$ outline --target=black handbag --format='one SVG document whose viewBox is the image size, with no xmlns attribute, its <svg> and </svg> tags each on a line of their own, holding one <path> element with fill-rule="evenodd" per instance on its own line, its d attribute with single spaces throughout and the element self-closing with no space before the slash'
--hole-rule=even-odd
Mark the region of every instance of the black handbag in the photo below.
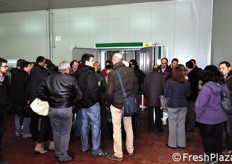
<svg viewBox="0 0 232 164">
<path fill-rule="evenodd" d="M 225 112 L 230 115 L 232 114 L 232 105 L 231 107 L 232 103 L 232 102 L 230 94 L 223 91 L 221 91 L 221 94 L 222 106 Z"/>
<path fill-rule="evenodd" d="M 135 96 L 133 95 L 127 97 L 124 86 L 123 85 L 121 77 L 118 70 L 115 70 L 119 80 L 123 94 L 124 98 L 123 104 L 124 110 L 124 116 L 129 117 L 133 115 L 138 112 L 139 109 L 137 100 Z"/>
</svg>

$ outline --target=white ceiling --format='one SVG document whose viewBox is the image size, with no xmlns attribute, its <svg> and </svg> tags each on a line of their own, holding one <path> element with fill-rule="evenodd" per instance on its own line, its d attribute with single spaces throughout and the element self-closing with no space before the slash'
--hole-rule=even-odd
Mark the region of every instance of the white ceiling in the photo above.
<svg viewBox="0 0 232 164">
<path fill-rule="evenodd" d="M 121 4 L 140 3 L 146 2 L 165 1 L 169 1 L 167 0 L 0 0 L 0 13 L 13 12 L 26 11 L 43 10 L 52 9 L 71 8 L 81 7 L 98 6 L 114 5 Z"/>
</svg>

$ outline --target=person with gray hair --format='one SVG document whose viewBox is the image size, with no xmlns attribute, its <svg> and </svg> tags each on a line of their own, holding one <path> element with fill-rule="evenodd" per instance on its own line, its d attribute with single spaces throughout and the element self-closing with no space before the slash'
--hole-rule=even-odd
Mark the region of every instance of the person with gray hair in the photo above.
<svg viewBox="0 0 232 164">
<path fill-rule="evenodd" d="M 108 78 L 107 102 L 107 104 L 110 108 L 112 114 L 113 132 L 113 138 L 114 142 L 113 144 L 114 150 L 114 154 L 108 155 L 107 158 L 111 160 L 118 161 L 122 161 L 123 159 L 122 143 L 121 124 L 122 120 L 124 121 L 123 122 L 126 134 L 126 148 L 129 156 L 133 156 L 134 154 L 134 147 L 133 143 L 134 141 L 134 137 L 132 127 L 132 122 L 131 117 L 123 117 L 123 102 L 124 98 L 118 77 L 116 73 L 116 69 L 117 70 L 121 76 L 123 84 L 125 88 L 126 94 L 127 96 L 136 95 L 138 91 L 138 85 L 137 78 L 134 71 L 131 67 L 127 67 L 122 63 L 123 59 L 123 58 L 122 54 L 118 53 L 117 53 L 113 55 L 112 60 L 113 66 L 113 70 L 109 73 Z"/>
<path fill-rule="evenodd" d="M 37 95 L 41 100 L 48 101 L 50 107 L 48 115 L 49 115 L 51 123 L 53 134 L 55 156 L 58 158 L 60 164 L 64 162 L 68 162 L 74 159 L 68 155 L 67 152 L 68 151 L 70 135 L 72 123 L 72 106 L 78 104 L 82 98 L 82 92 L 78 85 L 77 81 L 74 77 L 69 75 L 69 71 L 70 66 L 68 62 L 62 61 L 57 68 L 59 72 L 48 76 L 46 80 L 42 82 L 37 91 Z"/>
<path fill-rule="evenodd" d="M 70 64 L 66 61 L 62 61 L 59 65 L 58 68 L 58 72 L 63 72 L 64 74 L 66 70 L 70 68 Z M 68 70 L 68 75 L 70 73 Z"/>
</svg>

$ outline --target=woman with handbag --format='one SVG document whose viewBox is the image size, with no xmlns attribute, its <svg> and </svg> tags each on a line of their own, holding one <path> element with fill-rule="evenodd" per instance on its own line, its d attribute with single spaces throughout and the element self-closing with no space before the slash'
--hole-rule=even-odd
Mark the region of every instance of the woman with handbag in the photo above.
<svg viewBox="0 0 232 164">
<path fill-rule="evenodd" d="M 200 123 L 199 124 L 200 132 L 203 143 L 204 150 L 207 156 L 211 157 L 214 155 L 220 155 L 222 150 L 222 140 L 224 124 L 227 121 L 228 117 L 224 110 L 223 111 L 221 96 L 221 92 L 223 91 L 228 93 L 228 89 L 226 85 L 224 84 L 224 80 L 222 75 L 219 71 L 217 67 L 213 65 L 208 65 L 204 70 L 203 85 L 201 90 L 197 98 L 195 105 L 196 121 Z M 214 158 L 215 159 L 210 159 L 205 162 L 210 163 L 217 163 L 216 159 Z"/>
</svg>

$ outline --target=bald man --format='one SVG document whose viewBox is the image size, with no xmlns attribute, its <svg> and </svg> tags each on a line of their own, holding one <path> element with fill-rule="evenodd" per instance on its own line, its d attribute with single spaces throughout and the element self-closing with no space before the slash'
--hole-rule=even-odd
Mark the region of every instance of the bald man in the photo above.
<svg viewBox="0 0 232 164">
<path fill-rule="evenodd" d="M 114 154 L 109 154 L 107 157 L 108 159 L 116 161 L 122 161 L 123 159 L 122 145 L 121 124 L 122 119 L 124 121 L 123 122 L 126 134 L 126 149 L 129 156 L 133 156 L 134 154 L 134 147 L 133 143 L 134 137 L 132 128 L 132 124 L 131 117 L 123 117 L 123 103 L 124 97 L 122 93 L 121 87 L 115 70 L 119 70 L 118 71 L 122 79 L 123 84 L 125 88 L 126 94 L 128 96 L 130 96 L 134 94 L 137 94 L 138 90 L 138 85 L 137 78 L 135 75 L 133 68 L 127 67 L 123 64 L 123 58 L 122 54 L 118 53 L 117 53 L 113 55 L 112 60 L 113 66 L 113 70 L 109 73 L 108 78 L 107 102 L 108 106 L 110 106 L 111 114 L 112 114 L 113 130 L 113 138 L 114 142 L 113 144 L 114 150 Z"/>
</svg>

